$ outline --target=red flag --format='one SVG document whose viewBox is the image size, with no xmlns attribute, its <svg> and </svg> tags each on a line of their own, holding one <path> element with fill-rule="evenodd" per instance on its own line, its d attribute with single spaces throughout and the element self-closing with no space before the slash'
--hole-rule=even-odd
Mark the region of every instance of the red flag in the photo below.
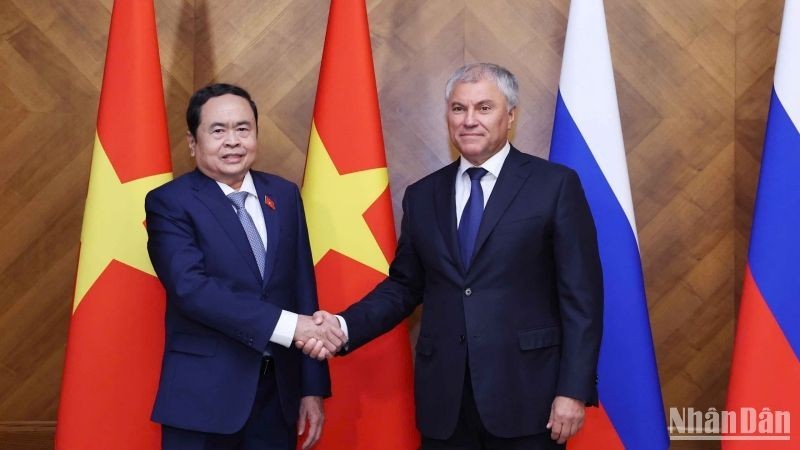
<svg viewBox="0 0 800 450">
<path fill-rule="evenodd" d="M 302 191 L 308 222 L 321 308 L 334 312 L 342 310 L 365 295 L 388 274 L 389 261 L 393 258 L 396 242 L 376 87 L 371 51 L 366 7 L 363 0 L 332 0 L 330 10 Z M 359 449 L 406 450 L 419 448 L 419 437 L 414 424 L 412 365 L 406 324 L 401 325 L 345 358 L 334 358 L 331 362 L 333 397 L 326 401 L 326 424 L 319 449 Z"/>
<path fill-rule="evenodd" d="M 146 247 L 144 197 L 148 191 L 171 179 L 171 164 L 153 5 L 151 1 L 116 0 L 113 8 L 81 240 L 81 245 L 56 434 L 56 448 L 63 450 L 143 450 L 160 448 L 160 426 L 149 420 L 158 382 L 164 342 L 164 319 L 165 295 L 150 263 Z"/>
</svg>

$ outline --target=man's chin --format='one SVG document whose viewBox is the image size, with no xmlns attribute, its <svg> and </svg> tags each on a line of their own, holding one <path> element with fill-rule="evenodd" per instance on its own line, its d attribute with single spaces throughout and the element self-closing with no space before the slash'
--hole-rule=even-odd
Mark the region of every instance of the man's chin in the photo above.
<svg viewBox="0 0 800 450">
<path fill-rule="evenodd" d="M 484 149 L 473 146 L 463 146 L 458 149 L 460 154 L 465 158 L 471 160 L 480 159 L 481 155 L 485 153 Z"/>
<path fill-rule="evenodd" d="M 221 167 L 224 172 L 230 175 L 243 174 L 247 172 L 252 165 L 252 161 L 241 160 L 235 162 L 231 161 Z"/>
</svg>

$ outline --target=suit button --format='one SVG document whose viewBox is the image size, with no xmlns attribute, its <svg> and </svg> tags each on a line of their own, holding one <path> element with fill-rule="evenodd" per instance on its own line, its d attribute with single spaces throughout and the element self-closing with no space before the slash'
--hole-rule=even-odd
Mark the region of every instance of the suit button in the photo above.
<svg viewBox="0 0 800 450">
<path fill-rule="evenodd" d="M 466 288 L 464 292 L 464 293 L 466 296 L 470 296 L 472 295 L 472 291 L 471 288 Z"/>
<path fill-rule="evenodd" d="M 458 339 L 460 341 L 458 342 L 463 344 L 465 341 L 465 337 L 464 335 L 460 335 Z"/>
</svg>

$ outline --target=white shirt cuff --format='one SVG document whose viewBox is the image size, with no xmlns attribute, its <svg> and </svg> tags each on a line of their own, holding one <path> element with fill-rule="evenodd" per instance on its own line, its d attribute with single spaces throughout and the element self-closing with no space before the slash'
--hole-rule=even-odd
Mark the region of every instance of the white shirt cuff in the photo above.
<svg viewBox="0 0 800 450">
<path fill-rule="evenodd" d="M 298 314 L 289 311 L 283 310 L 272 334 L 269 340 L 274 343 L 285 347 L 290 348 L 292 344 L 298 320 Z"/>
<path fill-rule="evenodd" d="M 342 316 L 338 315 L 335 315 L 335 316 L 339 322 L 341 328 L 347 338 L 349 339 L 349 337 L 348 328 L 345 320 Z"/>
</svg>

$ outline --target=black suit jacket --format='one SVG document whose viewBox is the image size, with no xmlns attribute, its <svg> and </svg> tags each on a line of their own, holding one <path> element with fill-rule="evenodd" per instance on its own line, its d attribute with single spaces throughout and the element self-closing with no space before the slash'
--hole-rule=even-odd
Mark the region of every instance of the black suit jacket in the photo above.
<svg viewBox="0 0 800 450">
<path fill-rule="evenodd" d="M 457 240 L 454 186 L 458 160 L 408 187 L 403 202 L 404 213 L 396 255 L 388 277 L 363 299 L 342 313 L 349 327 L 350 351 L 394 327 L 424 301 L 419 339 L 416 348 L 415 383 L 417 426 L 425 437 L 447 439 L 456 427 L 466 369 L 470 371 L 476 404 L 488 432 L 501 437 L 515 437 L 545 432 L 552 401 L 557 394 L 597 404 L 596 369 L 602 330 L 602 277 L 594 224 L 577 173 L 567 168 L 520 152 L 512 147 L 486 206 L 478 234 L 473 261 L 468 271 L 462 267 Z"/>
</svg>

